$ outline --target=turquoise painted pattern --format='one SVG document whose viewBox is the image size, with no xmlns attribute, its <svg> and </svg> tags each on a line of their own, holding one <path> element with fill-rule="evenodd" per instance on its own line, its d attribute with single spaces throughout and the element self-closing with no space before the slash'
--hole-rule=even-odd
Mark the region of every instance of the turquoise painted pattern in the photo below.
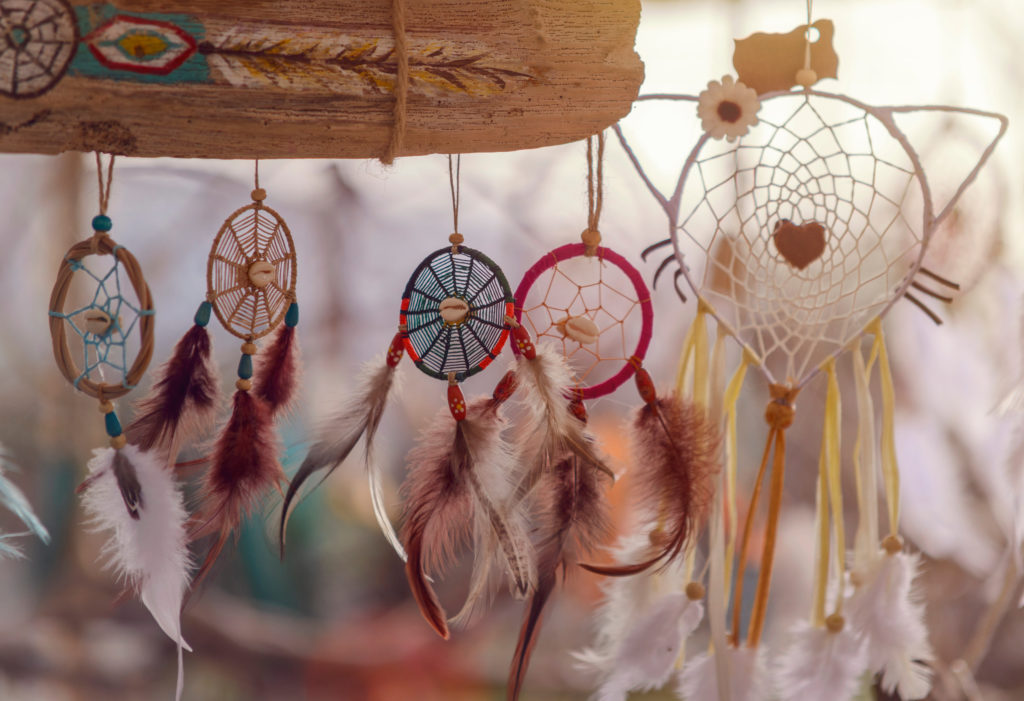
<svg viewBox="0 0 1024 701">
<path fill-rule="evenodd" d="M 117 56 L 119 61 L 137 66 L 138 70 L 106 65 L 93 54 L 85 38 L 118 16 L 159 22 L 172 25 L 192 38 L 197 45 L 205 39 L 205 28 L 197 18 L 185 14 L 163 13 L 137 13 L 125 12 L 106 3 L 75 8 L 82 43 L 68 69 L 70 75 L 135 82 L 166 84 L 210 82 L 210 72 L 206 57 L 195 50 L 183 63 L 166 74 L 151 72 L 140 72 L 157 63 L 163 54 L 132 55 L 123 50 L 117 42 L 108 37 L 97 44 Z M 141 23 L 131 33 L 135 38 L 146 37 L 165 37 L 168 51 L 182 51 L 188 45 L 172 32 L 163 32 L 154 26 Z"/>
</svg>

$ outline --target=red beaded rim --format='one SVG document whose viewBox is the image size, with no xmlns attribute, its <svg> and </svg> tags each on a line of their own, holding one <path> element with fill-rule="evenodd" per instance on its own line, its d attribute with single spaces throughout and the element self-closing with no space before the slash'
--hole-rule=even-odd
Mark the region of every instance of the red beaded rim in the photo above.
<svg viewBox="0 0 1024 701">
<path fill-rule="evenodd" d="M 611 393 L 629 379 L 635 372 L 636 367 L 645 357 L 653 332 L 653 307 L 648 289 L 640 273 L 623 256 L 608 248 L 598 247 L 595 255 L 601 260 L 610 263 L 620 270 L 629 280 L 633 287 L 642 315 L 641 334 L 631 356 L 615 374 L 599 383 L 578 389 L 579 397 L 584 400 L 598 398 Z M 546 254 L 526 271 L 515 292 L 515 317 L 518 322 L 522 320 L 524 302 L 533 285 L 543 273 L 554 268 L 559 263 L 577 257 L 585 255 L 587 248 L 583 243 L 575 243 L 562 246 Z M 519 355 L 518 349 L 512 344 L 513 353 Z"/>
</svg>

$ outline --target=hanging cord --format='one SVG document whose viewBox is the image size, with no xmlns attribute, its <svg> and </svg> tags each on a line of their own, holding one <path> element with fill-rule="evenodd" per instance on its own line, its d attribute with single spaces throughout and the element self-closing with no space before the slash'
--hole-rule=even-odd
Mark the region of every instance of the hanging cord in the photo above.
<svg viewBox="0 0 1024 701">
<path fill-rule="evenodd" d="M 811 38 L 812 10 L 813 0 L 807 0 L 806 7 L 807 11 L 804 50 L 804 60 L 803 67 L 797 71 L 795 78 L 797 84 L 808 90 L 818 79 L 817 73 L 811 68 Z"/>
<path fill-rule="evenodd" d="M 254 188 L 251 193 L 251 197 L 256 204 L 259 205 L 266 199 L 266 191 L 260 186 L 259 171 L 259 158 L 255 159 L 254 172 Z"/>
<path fill-rule="evenodd" d="M 389 142 L 385 154 L 381 159 L 384 164 L 391 165 L 401 150 L 406 129 L 408 88 L 409 80 L 409 61 L 405 20 L 406 18 L 405 0 L 392 0 L 392 16 L 394 39 L 394 53 L 397 63 L 394 91 L 395 100 L 393 111 L 393 123 Z"/>
<path fill-rule="evenodd" d="M 106 172 L 106 176 L 104 181 L 104 170 L 100 151 L 96 151 L 95 156 L 97 168 L 98 194 L 98 204 L 99 214 L 93 220 L 94 233 L 90 240 L 90 252 L 95 255 L 99 252 L 101 240 L 108 235 L 112 225 L 110 218 L 106 215 L 110 199 L 114 165 L 116 156 L 111 153 Z"/>
<path fill-rule="evenodd" d="M 588 170 L 587 180 L 588 200 L 588 228 L 580 235 L 586 247 L 585 254 L 589 258 L 595 255 L 601 242 L 601 236 L 599 230 L 599 222 L 603 201 L 603 164 L 605 140 L 603 131 L 596 135 L 597 141 L 596 166 L 594 150 L 594 136 L 588 136 L 586 153 Z"/>
<path fill-rule="evenodd" d="M 452 254 L 458 253 L 458 248 L 464 241 L 463 235 L 459 233 L 458 226 L 458 219 L 460 202 L 461 186 L 461 154 L 456 154 L 453 160 L 452 154 L 448 154 L 448 167 L 453 216 L 453 232 L 449 237 L 449 241 L 452 245 Z"/>
</svg>

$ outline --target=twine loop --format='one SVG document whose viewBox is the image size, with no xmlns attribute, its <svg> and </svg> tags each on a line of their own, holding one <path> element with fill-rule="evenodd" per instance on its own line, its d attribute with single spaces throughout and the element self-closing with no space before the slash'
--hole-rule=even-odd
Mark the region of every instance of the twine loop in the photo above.
<svg viewBox="0 0 1024 701">
<path fill-rule="evenodd" d="M 603 131 L 596 135 L 597 144 L 595 156 L 594 142 L 595 136 L 588 136 L 586 154 L 588 171 L 587 180 L 588 202 L 588 222 L 587 229 L 582 232 L 581 239 L 586 247 L 585 256 L 592 257 L 596 254 L 601 242 L 601 235 L 599 231 L 599 223 L 603 202 L 603 165 L 605 140 Z"/>
</svg>

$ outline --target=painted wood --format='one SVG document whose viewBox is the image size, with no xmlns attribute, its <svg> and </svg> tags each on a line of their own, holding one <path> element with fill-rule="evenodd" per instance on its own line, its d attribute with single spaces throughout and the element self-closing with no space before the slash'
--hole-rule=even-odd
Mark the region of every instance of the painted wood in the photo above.
<svg viewBox="0 0 1024 701">
<path fill-rule="evenodd" d="M 127 0 L 93 3 L 78 0 L 0 0 L 0 151 L 45 153 L 98 150 L 125 155 L 226 158 L 324 157 L 368 158 L 383 155 L 393 130 L 397 67 L 391 0 Z M 404 0 L 409 67 L 407 123 L 400 155 L 516 150 L 579 140 L 612 124 L 627 114 L 643 79 L 643 66 L 633 47 L 640 11 L 640 0 Z"/>
</svg>

